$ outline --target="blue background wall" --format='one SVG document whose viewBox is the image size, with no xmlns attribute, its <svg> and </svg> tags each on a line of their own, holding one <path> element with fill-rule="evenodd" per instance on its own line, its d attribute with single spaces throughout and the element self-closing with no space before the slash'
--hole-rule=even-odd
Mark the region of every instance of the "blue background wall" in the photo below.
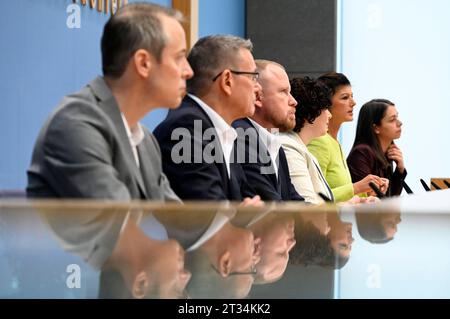
<svg viewBox="0 0 450 319">
<path fill-rule="evenodd" d="M 199 37 L 201 37 L 212 34 L 231 34 L 241 36 L 245 36 L 245 0 L 199 0 Z"/>
<path fill-rule="evenodd" d="M 81 29 L 69 29 L 65 23 L 69 15 L 66 10 L 73 0 L 15 0 L 2 3 L 2 18 L 0 22 L 0 36 L 2 47 L 0 54 L 0 95 L 1 99 L 0 134 L 0 188 L 24 188 L 26 184 L 26 170 L 29 164 L 32 150 L 38 131 L 49 114 L 56 106 L 63 96 L 81 88 L 97 75 L 101 74 L 101 68 L 99 44 L 103 26 L 109 16 L 86 7 L 81 7 Z M 245 0 L 199 0 L 199 36 L 218 33 L 229 33 L 242 36 L 245 34 Z M 165 115 L 165 110 L 156 110 L 148 115 L 142 122 L 152 129 Z M 153 2 L 168 6 L 172 0 L 154 0 Z"/>
</svg>

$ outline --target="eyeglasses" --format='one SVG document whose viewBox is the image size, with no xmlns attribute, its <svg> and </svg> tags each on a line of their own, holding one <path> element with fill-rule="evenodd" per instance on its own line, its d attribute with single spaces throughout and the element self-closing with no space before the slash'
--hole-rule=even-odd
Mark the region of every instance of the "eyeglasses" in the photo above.
<svg viewBox="0 0 450 319">
<path fill-rule="evenodd" d="M 234 272 L 230 272 L 228 275 L 228 276 L 239 275 L 256 275 L 257 273 L 257 272 L 256 268 L 254 264 L 252 264 L 250 271 L 239 272 L 239 271 Z M 213 269 L 220 275 L 221 275 L 220 271 L 212 264 L 211 265 L 212 269 Z"/>
<path fill-rule="evenodd" d="M 240 71 L 232 70 L 230 69 L 229 71 L 234 74 L 239 75 L 251 75 L 251 78 L 253 82 L 256 82 L 258 80 L 259 76 L 259 72 L 254 72 Z M 214 83 L 217 79 L 225 70 L 215 76 L 212 80 Z"/>
</svg>

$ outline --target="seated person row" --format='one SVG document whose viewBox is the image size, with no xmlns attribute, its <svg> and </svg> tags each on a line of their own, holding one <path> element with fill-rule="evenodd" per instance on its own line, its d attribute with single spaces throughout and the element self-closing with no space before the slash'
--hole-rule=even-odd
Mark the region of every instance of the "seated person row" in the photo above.
<svg viewBox="0 0 450 319">
<path fill-rule="evenodd" d="M 194 71 L 195 76 L 187 82 L 189 94 L 185 97 L 180 108 L 170 111 L 165 120 L 155 129 L 154 133 L 160 144 L 163 160 L 163 167 L 175 191 L 182 199 L 241 200 L 247 197 L 257 202 L 260 194 L 263 200 L 302 200 L 291 184 L 286 160 L 283 152 L 279 147 L 267 155 L 267 148 L 260 138 L 261 134 L 270 135 L 265 129 L 246 117 L 254 117 L 259 122 L 263 117 L 257 115 L 268 113 L 269 107 L 283 107 L 288 125 L 295 123 L 293 107 L 297 104 L 289 94 L 290 89 L 287 74 L 281 66 L 277 66 L 272 70 L 258 69 L 251 53 L 252 47 L 251 41 L 232 36 L 209 36 L 199 40 L 191 50 L 188 59 Z M 272 106 L 270 98 L 265 103 L 260 92 L 267 92 L 267 96 L 285 95 Z M 254 164 L 242 159 L 244 152 L 246 156 L 258 154 L 258 160 Z M 283 86 L 283 93 L 271 92 L 271 86 Z M 280 159 L 279 170 L 272 170 L 276 163 L 276 156 Z M 234 123 L 240 134 L 231 126 L 234 121 L 241 118 L 245 119 Z M 247 143 L 246 136 L 253 135 L 252 143 Z M 268 166 L 267 174 L 261 174 L 263 166 Z M 262 122 L 272 128 L 277 123 Z M 260 71 L 262 80 L 257 80 Z M 262 110 L 255 113 L 255 107 Z M 266 158 L 259 158 L 260 152 Z M 252 130 L 243 132 L 248 128 Z"/>
<path fill-rule="evenodd" d="M 303 78 L 295 78 L 291 80 L 292 90 L 292 95 L 299 102 L 296 109 L 296 124 L 294 129 L 280 134 L 280 139 L 286 154 L 289 165 L 289 172 L 293 183 L 297 191 L 301 192 L 307 202 L 315 204 L 321 204 L 324 200 L 319 195 L 319 193 L 326 196 L 329 201 L 334 201 L 334 196 L 316 158 L 308 150 L 306 145 L 313 139 L 325 135 L 328 129 L 328 123 L 331 116 L 329 110 L 331 103 L 329 97 L 329 91 L 327 87 L 320 82 L 308 77 Z M 355 196 L 350 200 L 345 203 L 354 204 L 367 201 L 357 196 Z M 369 201 L 373 201 L 373 198 L 368 198 Z"/>
<path fill-rule="evenodd" d="M 61 106 L 51 116 L 42 129 L 35 146 L 32 162 L 28 172 L 29 181 L 27 190 L 30 197 L 89 198 L 128 200 L 132 199 L 179 200 L 177 195 L 173 192 L 163 172 L 159 148 L 153 137 L 138 121 L 151 110 L 164 104 L 172 109 L 178 106 L 184 93 L 186 80 L 193 76 L 193 72 L 185 57 L 186 51 L 184 33 L 179 21 L 179 15 L 174 11 L 147 4 L 130 4 L 117 12 L 106 24 L 102 38 L 102 57 L 104 77 L 99 77 L 78 93 L 64 99 Z M 233 120 L 251 114 L 247 111 L 254 108 L 254 93 L 259 87 L 255 80 L 255 66 L 247 40 L 237 39 L 245 44 L 233 52 L 236 61 L 242 69 L 253 70 L 250 75 L 226 69 L 213 77 L 214 89 L 219 91 L 219 95 L 210 95 L 214 105 L 225 110 L 224 117 L 229 126 Z M 253 195 L 252 190 L 245 182 L 245 176 L 237 164 L 235 176 L 226 165 L 226 172 L 231 178 L 230 194 L 222 198 L 241 199 L 247 194 Z M 92 245 L 112 252 L 118 242 L 117 237 L 114 241 Z M 124 230 L 132 224 L 124 217 Z M 158 30 L 157 35 L 147 34 L 145 30 Z M 227 46 L 218 45 L 225 50 L 224 57 L 234 56 L 226 52 Z M 208 185 L 200 183 L 201 188 L 214 191 Z M 103 221 L 92 218 L 91 222 L 96 221 L 101 229 Z M 208 47 L 202 56 L 211 54 Z M 184 184 L 192 179 L 182 179 Z M 99 261 L 99 268 L 106 265 Z M 248 96 L 243 102 L 242 95 Z M 254 203 L 260 199 L 256 195 Z M 199 47 L 205 42 L 199 41 Z M 196 55 L 193 49 L 191 57 Z M 90 256 L 92 252 L 85 252 Z M 67 224 L 63 227 L 72 227 Z"/>
<path fill-rule="evenodd" d="M 148 111 L 160 105 L 175 107 L 182 94 L 186 79 L 192 77 L 192 70 L 184 58 L 177 64 L 179 77 L 174 81 L 164 63 L 157 64 L 161 58 L 177 59 L 185 52 L 183 32 L 178 21 L 162 14 L 153 18 L 166 22 L 169 41 L 166 50 L 161 53 L 140 49 L 144 44 L 128 43 L 133 34 L 118 41 L 111 41 L 112 37 L 106 31 L 118 28 L 114 23 L 107 23 L 102 41 L 102 58 L 105 77 L 97 79 L 83 91 L 65 100 L 62 107 L 57 110 L 43 128 L 37 142 L 29 175 L 28 191 L 30 196 L 51 197 L 84 197 L 126 199 L 132 198 L 153 199 L 166 198 L 178 200 L 161 170 L 161 162 L 158 148 L 151 135 L 138 122 Z M 185 199 L 231 199 L 240 200 L 247 197 L 259 200 L 252 188 L 247 182 L 245 175 L 256 176 L 242 172 L 241 166 L 230 162 L 236 132 L 229 126 L 235 119 L 254 114 L 255 93 L 262 89 L 257 80 L 256 66 L 251 53 L 251 41 L 229 36 L 218 36 L 202 38 L 190 52 L 189 59 L 196 72 L 196 76 L 188 82 L 189 90 L 200 96 L 188 95 L 179 109 L 171 111 L 166 119 L 154 132 L 162 147 L 164 168 L 177 192 Z M 303 199 L 294 190 L 289 179 L 278 181 L 278 169 L 272 174 L 275 178 L 274 189 L 281 194 L 283 185 L 288 191 L 282 199 Z M 183 138 L 188 131 L 187 149 L 188 163 L 184 162 L 187 154 L 174 153 L 172 137 L 176 128 Z M 270 89 L 261 90 L 260 102 L 261 109 L 254 118 L 272 127 L 276 124 L 266 120 L 267 114 L 280 115 L 270 110 L 270 102 L 264 106 L 264 90 L 269 96 Z M 279 154 L 280 172 L 286 171 L 287 166 L 282 150 L 268 155 L 274 158 Z M 128 52 L 129 59 L 120 59 L 122 50 Z M 206 145 L 203 135 L 211 135 L 211 143 Z M 286 115 L 292 123 L 294 115 L 291 109 Z M 121 22 L 128 19 L 119 14 L 115 20 Z M 130 29 L 130 33 L 140 33 L 139 27 Z M 277 80 L 286 82 L 287 76 L 281 67 L 284 77 Z M 285 104 L 292 109 L 292 99 Z M 276 160 L 271 159 L 273 168 L 277 166 Z M 198 133 L 195 119 L 201 125 Z M 271 195 L 266 198 L 272 200 L 279 197 Z M 201 150 L 199 155 L 197 142 L 201 143 Z M 227 66 L 237 67 L 241 70 L 233 70 Z M 193 140 L 195 149 L 190 153 Z M 209 154 L 213 163 L 205 158 Z M 130 12 L 137 7 L 129 6 Z M 180 183 L 189 180 L 192 184 Z M 115 154 L 110 154 L 109 149 L 114 150 Z M 199 164 L 197 154 L 201 157 Z"/>
</svg>

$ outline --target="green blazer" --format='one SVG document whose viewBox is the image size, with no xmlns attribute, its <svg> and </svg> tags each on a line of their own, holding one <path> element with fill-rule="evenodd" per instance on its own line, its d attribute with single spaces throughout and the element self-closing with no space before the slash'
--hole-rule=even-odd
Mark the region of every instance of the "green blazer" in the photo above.
<svg viewBox="0 0 450 319">
<path fill-rule="evenodd" d="M 319 163 L 322 171 L 333 193 L 336 202 L 340 202 L 345 201 L 353 197 L 354 195 L 353 185 L 350 173 L 340 143 L 328 134 L 312 140 L 307 146 L 309 151 L 315 156 Z"/>
</svg>

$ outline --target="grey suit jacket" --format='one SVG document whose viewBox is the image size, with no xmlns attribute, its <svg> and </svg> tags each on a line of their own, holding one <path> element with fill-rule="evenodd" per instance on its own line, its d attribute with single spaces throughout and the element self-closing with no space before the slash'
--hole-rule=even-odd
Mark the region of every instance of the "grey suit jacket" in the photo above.
<svg viewBox="0 0 450 319">
<path fill-rule="evenodd" d="M 156 140 L 148 130 L 144 129 L 144 138 L 138 147 L 140 168 L 136 163 L 119 108 L 110 90 L 102 78 L 98 77 L 78 93 L 65 97 L 60 105 L 49 118 L 41 130 L 36 143 L 28 173 L 27 195 L 31 197 L 44 198 L 80 198 L 109 199 L 126 201 L 132 199 L 157 200 L 179 200 L 162 171 L 161 154 Z M 40 212 L 64 249 L 80 256 L 95 268 L 100 268 L 112 252 L 120 233 L 127 212 L 109 209 L 95 211 L 65 212 L 56 213 Z"/>
<path fill-rule="evenodd" d="M 121 200 L 138 199 L 165 200 L 180 200 L 172 190 L 166 177 L 162 171 L 161 154 L 157 141 L 149 131 L 144 128 L 145 138 L 138 147 L 140 169 L 136 164 L 117 102 L 102 77 L 97 77 L 87 86 L 77 93 L 64 98 L 61 104 L 49 118 L 40 132 L 34 148 L 31 165 L 28 170 L 28 180 L 27 193 L 29 197 L 76 198 L 92 198 Z"/>
</svg>

